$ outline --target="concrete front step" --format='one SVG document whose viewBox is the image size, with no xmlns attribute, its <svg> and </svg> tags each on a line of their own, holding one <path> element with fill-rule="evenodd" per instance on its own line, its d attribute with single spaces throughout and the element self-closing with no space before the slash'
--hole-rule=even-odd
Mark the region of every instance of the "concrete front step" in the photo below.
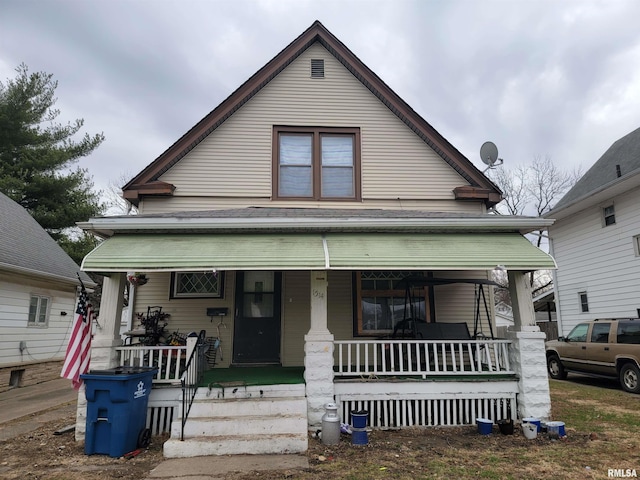
<svg viewBox="0 0 640 480">
<path fill-rule="evenodd" d="M 205 418 L 248 416 L 272 416 L 282 414 L 288 415 L 299 414 L 306 418 L 307 412 L 307 403 L 305 397 L 297 398 L 266 398 L 219 400 L 206 399 L 206 400 L 196 397 L 189 413 L 189 419 Z"/>
<path fill-rule="evenodd" d="M 258 416 L 226 417 L 187 419 L 184 432 L 184 437 L 203 437 L 238 435 L 253 436 L 271 434 L 303 433 L 308 431 L 307 420 L 306 416 L 294 415 L 279 415 L 270 417 Z M 173 439 L 181 436 L 181 422 L 172 422 L 171 435 Z"/>
<path fill-rule="evenodd" d="M 283 384 L 263 386 L 248 386 L 244 385 L 239 382 L 228 382 L 227 384 L 223 383 L 218 384 L 214 383 L 207 387 L 199 387 L 196 393 L 195 400 L 204 399 L 210 400 L 215 399 L 223 400 L 236 399 L 259 398 L 298 397 L 305 397 L 306 393 L 306 388 L 305 384 Z"/>
<path fill-rule="evenodd" d="M 308 445 L 308 431 L 307 404 L 304 385 L 282 385 L 251 387 L 232 385 L 226 385 L 215 388 L 198 388 L 184 430 L 184 441 L 180 441 L 182 425 L 179 411 L 171 426 L 171 437 L 164 445 L 164 455 L 169 458 L 189 457 L 208 455 L 298 453 L 307 451 Z"/>
<path fill-rule="evenodd" d="M 291 434 L 263 435 L 254 438 L 242 436 L 223 436 L 190 438 L 183 441 L 178 438 L 172 438 L 165 442 L 163 448 L 163 453 L 166 458 L 179 458 L 214 455 L 255 454 L 269 454 L 302 453 L 308 450 L 308 433 L 303 434 Z"/>
</svg>

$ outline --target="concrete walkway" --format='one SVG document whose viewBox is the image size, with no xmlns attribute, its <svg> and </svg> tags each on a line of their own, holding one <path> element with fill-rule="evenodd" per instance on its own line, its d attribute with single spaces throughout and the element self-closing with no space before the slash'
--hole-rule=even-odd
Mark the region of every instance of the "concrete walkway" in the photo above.
<svg viewBox="0 0 640 480">
<path fill-rule="evenodd" d="M 47 422 L 75 414 L 78 392 L 72 388 L 70 380 L 62 378 L 27 387 L 17 388 L 0 393 L 0 442 L 37 429 Z M 147 478 L 151 480 L 215 480 L 224 479 L 229 472 L 244 472 L 274 470 L 291 470 L 309 468 L 308 458 L 303 455 L 227 455 L 172 459 L 165 460 L 152 470 Z"/>
<path fill-rule="evenodd" d="M 16 388 L 0 393 L 0 442 L 37 429 L 45 423 L 75 413 L 78 393 L 73 388 L 69 380 L 62 378 L 26 387 Z M 12 422 L 18 419 L 24 419 L 18 422 Z"/>
<path fill-rule="evenodd" d="M 274 470 L 295 470 L 309 468 L 308 458 L 303 455 L 231 455 L 229 456 L 212 456 L 172 459 L 166 460 L 152 470 L 147 478 L 153 480 L 224 480 L 229 472 L 244 472 Z"/>
</svg>

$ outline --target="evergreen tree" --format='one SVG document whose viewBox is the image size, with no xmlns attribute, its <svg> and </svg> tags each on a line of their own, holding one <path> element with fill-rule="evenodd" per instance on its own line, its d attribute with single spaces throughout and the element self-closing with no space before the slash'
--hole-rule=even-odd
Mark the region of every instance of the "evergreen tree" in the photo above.
<svg viewBox="0 0 640 480">
<path fill-rule="evenodd" d="M 88 242 L 80 236 L 67 236 L 68 229 L 75 228 L 75 222 L 100 214 L 105 210 L 99 199 L 99 192 L 92 192 L 93 182 L 86 169 L 74 168 L 79 159 L 92 153 L 104 140 L 103 134 L 81 136 L 79 132 L 84 122 L 81 118 L 65 125 L 55 122 L 61 111 L 54 108 L 57 84 L 52 75 L 44 72 L 29 73 L 27 65 L 22 64 L 16 69 L 17 77 L 0 84 L 0 190 L 25 208 L 47 232 L 77 259 L 80 254 L 75 238 L 88 248 Z"/>
</svg>

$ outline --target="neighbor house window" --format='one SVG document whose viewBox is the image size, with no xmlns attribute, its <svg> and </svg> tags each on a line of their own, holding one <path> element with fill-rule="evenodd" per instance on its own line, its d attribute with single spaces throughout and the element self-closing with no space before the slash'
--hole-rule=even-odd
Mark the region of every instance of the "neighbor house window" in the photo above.
<svg viewBox="0 0 640 480">
<path fill-rule="evenodd" d="M 580 308 L 582 313 L 586 313 L 589 312 L 588 298 L 586 292 L 579 292 L 579 294 Z"/>
<path fill-rule="evenodd" d="M 223 291 L 223 272 L 177 272 L 172 274 L 171 289 L 171 298 L 221 298 Z"/>
<path fill-rule="evenodd" d="M 612 225 L 616 223 L 615 216 L 615 210 L 613 205 L 609 205 L 611 206 L 604 207 L 603 210 L 603 221 L 605 226 L 607 226 Z"/>
<path fill-rule="evenodd" d="M 358 128 L 275 127 L 273 143 L 274 147 L 274 177 L 273 194 L 274 198 L 326 200 L 356 200 L 360 198 L 360 133 Z"/>
<path fill-rule="evenodd" d="M 640 256 L 640 235 L 637 235 L 633 237 L 633 241 L 635 256 Z"/>
<path fill-rule="evenodd" d="M 28 318 L 28 324 L 36 326 L 46 326 L 48 322 L 50 299 L 49 297 L 36 295 L 31 295 Z"/>
<path fill-rule="evenodd" d="M 365 272 L 356 272 L 354 277 L 357 297 L 356 306 L 356 334 L 361 335 L 386 335 L 391 334 L 398 323 L 406 319 L 413 318 L 425 321 L 428 317 L 428 300 L 427 289 L 423 287 L 412 290 L 409 300 L 405 286 L 401 284 L 403 279 L 411 274 L 410 272 L 390 271 L 377 272 L 372 270 Z"/>
</svg>

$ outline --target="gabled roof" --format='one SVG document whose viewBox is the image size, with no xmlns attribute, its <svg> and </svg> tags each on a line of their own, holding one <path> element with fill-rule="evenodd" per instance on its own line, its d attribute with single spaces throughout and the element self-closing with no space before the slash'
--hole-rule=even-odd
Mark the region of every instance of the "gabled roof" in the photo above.
<svg viewBox="0 0 640 480">
<path fill-rule="evenodd" d="M 615 142 L 611 146 L 600 158 L 565 195 L 545 217 L 553 217 L 555 213 L 585 199 L 595 198 L 594 194 L 627 181 L 630 177 L 640 174 L 640 127 Z"/>
<path fill-rule="evenodd" d="M 44 277 L 50 280 L 56 280 L 75 285 L 79 284 L 77 275 L 80 271 L 79 267 L 25 209 L 5 195 L 0 193 L 0 256 L 0 269 L 5 269 L 14 272 Z M 89 286 L 95 286 L 94 282 L 83 271 L 80 278 Z"/>
<path fill-rule="evenodd" d="M 490 207 L 501 200 L 501 191 L 463 155 L 418 114 L 339 40 L 317 20 L 311 26 L 243 84 L 225 100 L 123 187 L 124 198 L 137 205 L 142 195 L 172 195 L 175 186 L 158 180 L 160 176 L 175 164 L 225 121 L 314 43 L 318 42 L 327 50 L 402 121 L 424 141 L 471 185 L 455 191 L 456 198 L 484 200 Z"/>
</svg>

